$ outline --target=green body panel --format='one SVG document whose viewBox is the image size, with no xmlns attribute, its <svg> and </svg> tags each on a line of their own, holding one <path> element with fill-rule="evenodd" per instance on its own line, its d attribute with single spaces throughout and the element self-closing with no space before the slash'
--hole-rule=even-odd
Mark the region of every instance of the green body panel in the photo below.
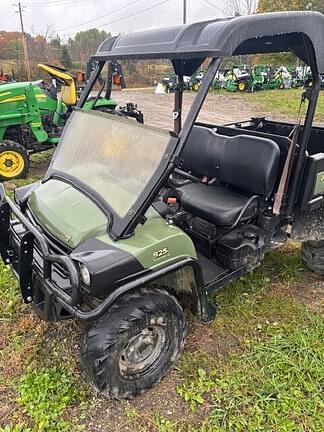
<svg viewBox="0 0 324 432">
<path fill-rule="evenodd" d="M 62 116 L 67 110 L 66 105 L 59 99 L 52 97 L 43 89 L 40 86 L 41 81 L 23 82 L 5 84 L 0 87 L 0 139 L 3 139 L 7 128 L 11 126 L 16 126 L 28 123 L 37 142 L 44 143 L 56 143 L 60 140 L 57 138 L 50 139 L 43 128 L 42 117 L 46 115 L 53 115 L 53 124 L 56 126 L 64 126 L 65 120 Z M 106 106 L 113 109 L 118 105 L 116 101 L 100 97 L 96 103 L 96 107 L 102 107 Z M 84 110 L 89 111 L 92 107 L 94 101 L 90 100 L 85 103 Z"/>
<path fill-rule="evenodd" d="M 236 92 L 238 88 L 237 82 L 233 80 L 225 80 L 225 87 L 227 91 L 232 92 Z"/>
<path fill-rule="evenodd" d="M 44 227 L 57 238 L 72 248 L 88 238 L 97 236 L 105 232 L 107 225 L 107 220 L 105 216 L 99 208 L 81 193 L 64 182 L 56 180 L 51 180 L 44 183 L 33 193 L 29 199 L 29 204 L 35 216 Z"/>
<path fill-rule="evenodd" d="M 55 111 L 57 102 L 55 98 L 50 97 L 39 85 L 42 81 L 37 81 L 35 82 L 22 82 L 5 84 L 0 87 L 0 125 L 3 120 L 3 117 L 11 114 L 18 115 L 24 114 L 25 115 L 30 113 L 30 105 L 28 99 L 33 94 L 36 99 L 38 107 L 37 108 L 41 111 L 42 115 L 48 114 Z M 29 121 L 25 121 L 26 124 Z"/>
<path fill-rule="evenodd" d="M 105 243 L 110 244 L 133 255 L 141 264 L 144 268 L 157 269 L 168 265 L 185 257 L 191 257 L 196 258 L 196 251 L 190 238 L 179 228 L 169 224 L 151 207 L 146 215 L 148 221 L 143 225 L 138 225 L 133 236 L 117 241 L 113 241 L 107 232 L 107 218 L 98 206 L 86 196 L 68 184 L 58 180 L 52 179 L 41 185 L 34 191 L 29 199 L 29 206 L 33 214 L 40 224 L 54 236 L 72 248 L 74 248 L 84 241 L 90 238 L 96 238 Z"/>
<path fill-rule="evenodd" d="M 66 106 L 65 105 L 61 99 L 59 98 L 57 101 L 55 112 L 53 118 L 53 123 L 54 125 L 59 127 L 64 125 L 64 121 L 65 122 L 62 116 L 67 110 Z"/>
<path fill-rule="evenodd" d="M 41 81 L 34 82 L 23 82 L 6 84 L 1 86 L 0 91 L 0 140 L 4 137 L 7 127 L 25 124 L 29 124 L 35 137 L 38 142 L 45 142 L 48 138 L 47 134 L 43 128 L 42 121 L 42 116 L 55 112 L 57 104 L 56 100 L 48 95 L 39 85 Z"/>
</svg>

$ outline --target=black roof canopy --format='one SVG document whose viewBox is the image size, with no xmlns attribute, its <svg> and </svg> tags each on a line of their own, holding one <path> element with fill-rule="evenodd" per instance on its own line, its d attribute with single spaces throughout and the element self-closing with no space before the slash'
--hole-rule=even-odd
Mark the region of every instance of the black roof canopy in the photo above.
<svg viewBox="0 0 324 432">
<path fill-rule="evenodd" d="M 312 50 L 314 49 L 318 72 L 324 73 L 324 15 L 316 12 L 285 12 L 258 14 L 250 16 L 217 19 L 190 24 L 127 34 L 108 39 L 103 42 L 92 60 L 103 60 L 128 58 L 145 59 L 161 58 L 178 59 L 203 59 L 207 57 L 222 57 L 236 55 L 276 52 L 293 52 L 306 63 L 310 65 Z"/>
</svg>

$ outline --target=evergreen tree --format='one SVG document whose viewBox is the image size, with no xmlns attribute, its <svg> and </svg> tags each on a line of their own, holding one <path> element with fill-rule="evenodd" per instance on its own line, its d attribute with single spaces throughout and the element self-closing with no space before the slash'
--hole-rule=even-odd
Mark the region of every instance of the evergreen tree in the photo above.
<svg viewBox="0 0 324 432">
<path fill-rule="evenodd" d="M 62 47 L 60 61 L 63 66 L 67 69 L 71 69 L 72 67 L 72 60 L 67 48 L 64 44 Z"/>
</svg>

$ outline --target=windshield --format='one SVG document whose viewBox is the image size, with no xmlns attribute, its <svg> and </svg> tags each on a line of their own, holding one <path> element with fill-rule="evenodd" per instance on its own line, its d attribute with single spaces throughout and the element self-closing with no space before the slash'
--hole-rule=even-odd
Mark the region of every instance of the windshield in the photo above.
<svg viewBox="0 0 324 432">
<path fill-rule="evenodd" d="M 69 124 L 65 129 L 59 146 L 55 154 L 51 169 L 55 172 L 61 172 L 73 177 L 100 196 L 118 216 L 122 218 L 133 214 L 133 206 L 154 174 L 155 174 L 166 151 L 170 140 L 170 134 L 166 131 L 144 126 L 131 119 L 123 119 L 116 115 L 93 112 L 75 111 L 71 116 Z"/>
</svg>

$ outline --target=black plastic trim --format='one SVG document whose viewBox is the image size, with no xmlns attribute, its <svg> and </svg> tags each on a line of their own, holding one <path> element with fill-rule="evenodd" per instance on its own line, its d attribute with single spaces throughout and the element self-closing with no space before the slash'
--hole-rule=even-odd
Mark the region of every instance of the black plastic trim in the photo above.
<svg viewBox="0 0 324 432">
<path fill-rule="evenodd" d="M 185 259 L 149 274 L 145 274 L 141 277 L 131 281 L 119 287 L 106 297 L 100 305 L 89 311 L 84 311 L 79 307 L 74 307 L 66 303 L 60 298 L 57 299 L 70 314 L 76 318 L 83 321 L 88 321 L 96 319 L 102 315 L 119 297 L 130 291 L 145 285 L 167 274 L 188 266 L 192 267 L 195 275 L 198 297 L 199 301 L 200 315 L 203 321 L 208 322 L 214 318 L 214 310 L 208 302 L 207 293 L 204 287 L 203 279 L 200 265 L 196 259 L 189 257 Z"/>
</svg>

